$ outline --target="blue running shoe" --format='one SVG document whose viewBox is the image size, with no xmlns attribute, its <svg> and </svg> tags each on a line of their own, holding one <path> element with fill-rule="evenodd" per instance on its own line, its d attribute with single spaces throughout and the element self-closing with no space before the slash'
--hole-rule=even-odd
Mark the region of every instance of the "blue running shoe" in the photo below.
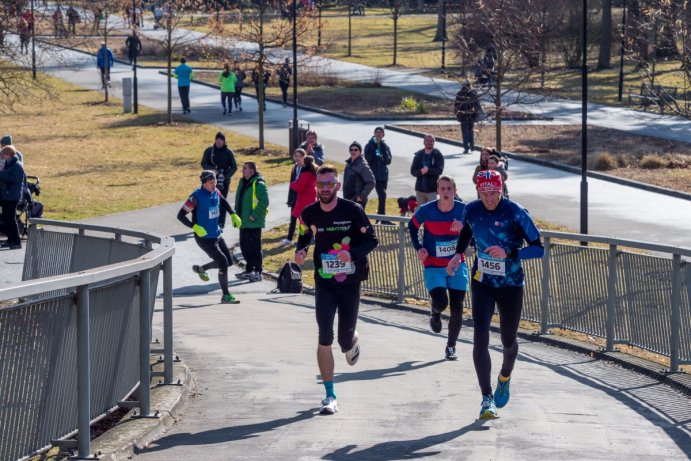
<svg viewBox="0 0 691 461">
<path fill-rule="evenodd" d="M 494 401 L 492 395 L 483 396 L 479 418 L 480 419 L 493 419 L 497 418 L 497 413 Z"/>
<path fill-rule="evenodd" d="M 509 377 L 506 381 L 502 381 L 502 380 L 498 378 L 497 385 L 494 395 L 494 400 L 497 408 L 502 408 L 508 403 L 510 396 L 510 382 L 511 378 Z"/>
</svg>

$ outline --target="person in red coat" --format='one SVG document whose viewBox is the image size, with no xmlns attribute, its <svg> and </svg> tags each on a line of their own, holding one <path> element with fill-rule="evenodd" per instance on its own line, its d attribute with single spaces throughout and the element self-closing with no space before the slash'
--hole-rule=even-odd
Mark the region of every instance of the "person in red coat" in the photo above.
<svg viewBox="0 0 691 461">
<path fill-rule="evenodd" d="M 304 208 L 308 205 L 315 202 L 317 198 L 316 183 L 316 163 L 314 157 L 307 155 L 305 150 L 299 148 L 295 151 L 294 156 L 295 165 L 291 172 L 291 177 L 290 188 L 287 205 L 291 207 L 291 218 L 287 237 L 281 241 L 285 245 L 290 245 L 294 235 L 297 221 Z"/>
</svg>

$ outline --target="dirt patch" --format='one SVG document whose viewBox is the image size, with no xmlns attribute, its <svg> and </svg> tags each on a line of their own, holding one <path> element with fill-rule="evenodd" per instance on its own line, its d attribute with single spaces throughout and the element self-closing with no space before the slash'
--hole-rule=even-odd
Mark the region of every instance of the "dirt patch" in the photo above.
<svg viewBox="0 0 691 461">
<path fill-rule="evenodd" d="M 602 171 L 614 176 L 681 191 L 691 194 L 691 144 L 632 134 L 622 131 L 596 127 L 589 127 L 588 136 L 589 149 L 588 156 L 588 169 Z M 502 150 L 535 158 L 579 167 L 581 160 L 581 137 L 580 125 L 503 125 L 502 130 Z M 458 125 L 426 125 L 424 130 L 438 137 L 460 140 L 460 131 Z M 495 125 L 475 125 L 476 135 L 475 140 L 478 145 L 493 145 L 495 141 Z M 400 127 L 416 131 L 420 127 L 413 125 L 399 125 Z"/>
</svg>

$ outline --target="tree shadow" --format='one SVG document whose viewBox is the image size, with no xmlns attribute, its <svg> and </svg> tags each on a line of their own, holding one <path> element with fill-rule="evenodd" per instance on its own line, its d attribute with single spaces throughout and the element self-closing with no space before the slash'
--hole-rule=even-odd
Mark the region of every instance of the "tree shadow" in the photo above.
<svg viewBox="0 0 691 461">
<path fill-rule="evenodd" d="M 248 439 L 260 436 L 263 433 L 272 431 L 280 427 L 309 419 L 318 414 L 318 408 L 311 408 L 311 409 L 299 411 L 295 416 L 257 423 L 238 426 L 227 427 L 195 433 L 176 433 L 165 436 L 152 443 L 147 447 L 143 449 L 136 450 L 136 454 L 162 451 L 177 447 L 188 445 L 211 445 Z"/>
<path fill-rule="evenodd" d="M 491 429 L 484 426 L 486 420 L 477 420 L 472 423 L 456 430 L 440 434 L 432 435 L 418 439 L 408 440 L 399 440 L 384 442 L 356 451 L 358 445 L 347 445 L 325 455 L 320 459 L 336 461 L 365 461 L 370 460 L 387 461 L 424 458 L 438 455 L 442 452 L 438 450 L 432 451 L 428 450 L 436 445 L 443 444 L 462 436 L 471 431 L 485 431 Z"/>
</svg>

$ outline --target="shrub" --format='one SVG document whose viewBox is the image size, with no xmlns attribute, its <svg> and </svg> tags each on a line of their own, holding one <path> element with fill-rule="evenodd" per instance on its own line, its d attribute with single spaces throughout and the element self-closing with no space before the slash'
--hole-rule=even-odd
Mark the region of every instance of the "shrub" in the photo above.
<svg viewBox="0 0 691 461">
<path fill-rule="evenodd" d="M 407 96 L 403 97 L 399 106 L 400 110 L 406 112 L 410 112 L 418 114 L 424 114 L 429 112 L 424 103 L 424 101 L 420 101 L 416 100 L 413 96 Z"/>
<path fill-rule="evenodd" d="M 614 169 L 618 168 L 619 164 L 617 157 L 614 156 L 608 153 L 603 153 L 598 156 L 593 165 L 593 169 L 599 171 L 605 171 Z"/>
<path fill-rule="evenodd" d="M 639 167 L 645 169 L 655 169 L 666 168 L 669 162 L 659 155 L 655 154 L 651 154 L 645 155 L 639 160 Z"/>
</svg>

